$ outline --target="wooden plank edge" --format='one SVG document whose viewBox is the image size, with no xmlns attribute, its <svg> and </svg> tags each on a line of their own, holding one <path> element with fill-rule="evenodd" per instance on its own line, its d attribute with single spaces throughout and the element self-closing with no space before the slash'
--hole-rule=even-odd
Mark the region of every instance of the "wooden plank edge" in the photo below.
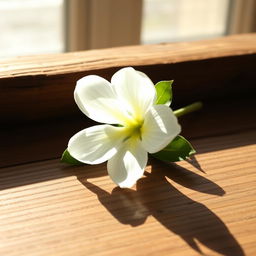
<svg viewBox="0 0 256 256">
<path fill-rule="evenodd" d="M 165 43 L 153 45 L 145 45 L 121 47 L 67 53 L 29 56 L 0 60 L 0 78 L 28 77 L 57 75 L 87 71 L 119 67 L 124 66 L 140 66 L 162 64 L 167 64 L 224 57 L 256 54 L 256 34 L 243 34 L 241 35 L 233 35 L 215 39 L 191 42 Z"/>
</svg>

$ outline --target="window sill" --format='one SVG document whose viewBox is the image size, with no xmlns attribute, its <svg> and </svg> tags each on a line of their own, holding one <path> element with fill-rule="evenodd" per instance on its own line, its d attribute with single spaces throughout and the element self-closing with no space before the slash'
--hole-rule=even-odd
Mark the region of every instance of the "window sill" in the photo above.
<svg viewBox="0 0 256 256">
<path fill-rule="evenodd" d="M 203 42 L 185 43 L 155 46 L 141 46 L 128 48 L 124 56 L 120 54 L 122 48 L 107 50 L 99 50 L 94 63 L 87 58 L 92 52 L 77 53 L 59 56 L 60 63 L 55 57 L 54 63 L 41 64 L 41 69 L 37 69 L 34 62 L 44 59 L 31 57 L 31 65 L 28 58 L 17 60 L 8 62 L 9 70 L 1 73 L 0 83 L 3 132 L 2 144 L 3 148 L 0 175 L 0 198 L 2 203 L 1 210 L 0 230 L 3 234 L 0 249 L 1 255 L 105 255 L 155 255 L 195 255 L 196 251 L 206 254 L 218 253 L 224 255 L 254 255 L 256 238 L 255 233 L 255 195 L 254 191 L 255 177 L 256 132 L 255 101 L 251 95 L 255 95 L 256 35 L 244 35 Z M 181 119 L 184 134 L 190 138 L 198 153 L 193 159 L 175 164 L 167 165 L 151 159 L 147 167 L 145 175 L 132 190 L 117 189 L 107 175 L 106 164 L 78 167 L 70 167 L 60 163 L 58 157 L 65 148 L 68 138 L 77 131 L 90 125 L 89 121 L 78 113 L 73 102 L 72 93 L 75 81 L 82 76 L 92 72 L 109 78 L 117 68 L 130 65 L 145 72 L 156 81 L 163 79 L 174 79 L 175 107 L 201 99 L 205 104 L 203 110 Z M 65 66 L 61 60 L 67 57 Z M 155 50 L 149 52 L 147 47 Z M 109 52 L 113 53 L 109 58 Z"/>
</svg>

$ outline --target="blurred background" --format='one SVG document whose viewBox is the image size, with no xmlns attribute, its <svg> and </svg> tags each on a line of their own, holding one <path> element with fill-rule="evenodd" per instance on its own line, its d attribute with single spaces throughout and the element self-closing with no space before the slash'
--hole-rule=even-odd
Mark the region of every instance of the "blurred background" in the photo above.
<svg viewBox="0 0 256 256">
<path fill-rule="evenodd" d="M 6 58 L 16 56 L 74 51 L 138 44 L 147 44 L 167 42 L 188 41 L 211 38 L 230 34 L 256 32 L 256 0 L 43 0 L 0 0 L 0 58 Z"/>
</svg>

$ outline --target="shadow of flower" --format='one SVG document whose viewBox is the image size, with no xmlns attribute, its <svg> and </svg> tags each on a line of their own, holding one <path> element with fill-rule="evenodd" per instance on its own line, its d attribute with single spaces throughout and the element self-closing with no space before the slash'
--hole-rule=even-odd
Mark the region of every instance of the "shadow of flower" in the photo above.
<svg viewBox="0 0 256 256">
<path fill-rule="evenodd" d="M 152 167 L 152 173 L 147 173 L 146 177 L 138 181 L 137 186 L 137 191 L 140 197 L 141 201 L 155 219 L 170 231 L 178 235 L 191 247 L 198 252 L 202 254 L 195 240 L 199 241 L 207 247 L 223 255 L 234 256 L 240 256 L 244 254 L 242 249 L 234 237 L 220 218 L 204 205 L 191 199 L 182 193 L 169 183 L 165 176 L 167 173 L 159 169 Z M 223 190 L 214 183 L 209 181 L 207 181 L 209 188 L 210 194 L 223 195 Z M 157 186 L 152 187 L 152 183 L 157 183 Z M 196 174 L 192 176 L 196 179 Z M 187 182 L 185 186 L 189 187 Z M 201 189 L 197 189 L 196 190 L 201 191 Z"/>
<path fill-rule="evenodd" d="M 101 203 L 120 223 L 124 224 L 128 224 L 132 226 L 137 226 L 143 224 L 149 214 L 147 210 L 141 202 L 137 195 L 136 191 L 129 189 L 122 189 L 118 187 L 114 188 L 111 193 L 109 193 L 97 186 L 83 179 L 78 180 L 88 189 L 97 195 L 98 199 Z"/>
<path fill-rule="evenodd" d="M 216 184 L 205 178 L 177 165 L 169 165 L 169 170 L 160 165 L 163 163 L 156 161 L 151 162 L 152 169 L 150 173 L 146 172 L 144 177 L 137 182 L 137 190 L 114 188 L 111 194 L 107 192 L 95 185 L 87 181 L 85 177 L 78 178 L 83 185 L 91 191 L 96 194 L 101 203 L 120 223 L 130 225 L 135 227 L 144 223 L 148 216 L 152 216 L 167 229 L 181 238 L 192 248 L 203 255 L 196 241 L 198 241 L 205 246 L 223 255 L 232 256 L 242 256 L 244 253 L 241 247 L 222 220 L 203 204 L 195 201 L 183 194 L 168 182 L 167 177 L 180 184 L 188 188 L 201 192 L 219 196 L 224 195 L 224 190 Z"/>
</svg>

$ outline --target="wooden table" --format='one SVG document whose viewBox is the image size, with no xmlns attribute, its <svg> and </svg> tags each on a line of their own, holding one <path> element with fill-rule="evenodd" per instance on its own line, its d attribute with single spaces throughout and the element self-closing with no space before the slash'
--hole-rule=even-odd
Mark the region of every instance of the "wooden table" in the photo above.
<svg viewBox="0 0 256 256">
<path fill-rule="evenodd" d="M 23 255 L 198 255 L 227 255 L 231 256 L 256 255 L 256 173 L 256 130 L 255 99 L 256 35 L 251 34 L 199 42 L 130 47 L 55 55 L 30 57 L 10 60 L 0 63 L 2 70 L 0 74 L 1 133 L 0 206 L 0 255 L 10 256 Z M 174 108 L 200 99 L 205 103 L 203 110 L 180 119 L 183 129 L 182 133 L 190 139 L 198 153 L 189 160 L 171 164 L 165 164 L 154 159 L 150 159 L 143 178 L 131 189 L 121 189 L 116 187 L 107 175 L 106 164 L 91 166 L 68 166 L 59 162 L 59 156 L 65 148 L 69 137 L 77 131 L 92 123 L 80 114 L 73 103 L 72 92 L 77 78 L 90 73 L 98 74 L 108 78 L 119 68 L 128 65 L 134 66 L 148 74 L 155 81 L 163 79 L 175 79 L 174 95 L 175 99 Z"/>
</svg>

